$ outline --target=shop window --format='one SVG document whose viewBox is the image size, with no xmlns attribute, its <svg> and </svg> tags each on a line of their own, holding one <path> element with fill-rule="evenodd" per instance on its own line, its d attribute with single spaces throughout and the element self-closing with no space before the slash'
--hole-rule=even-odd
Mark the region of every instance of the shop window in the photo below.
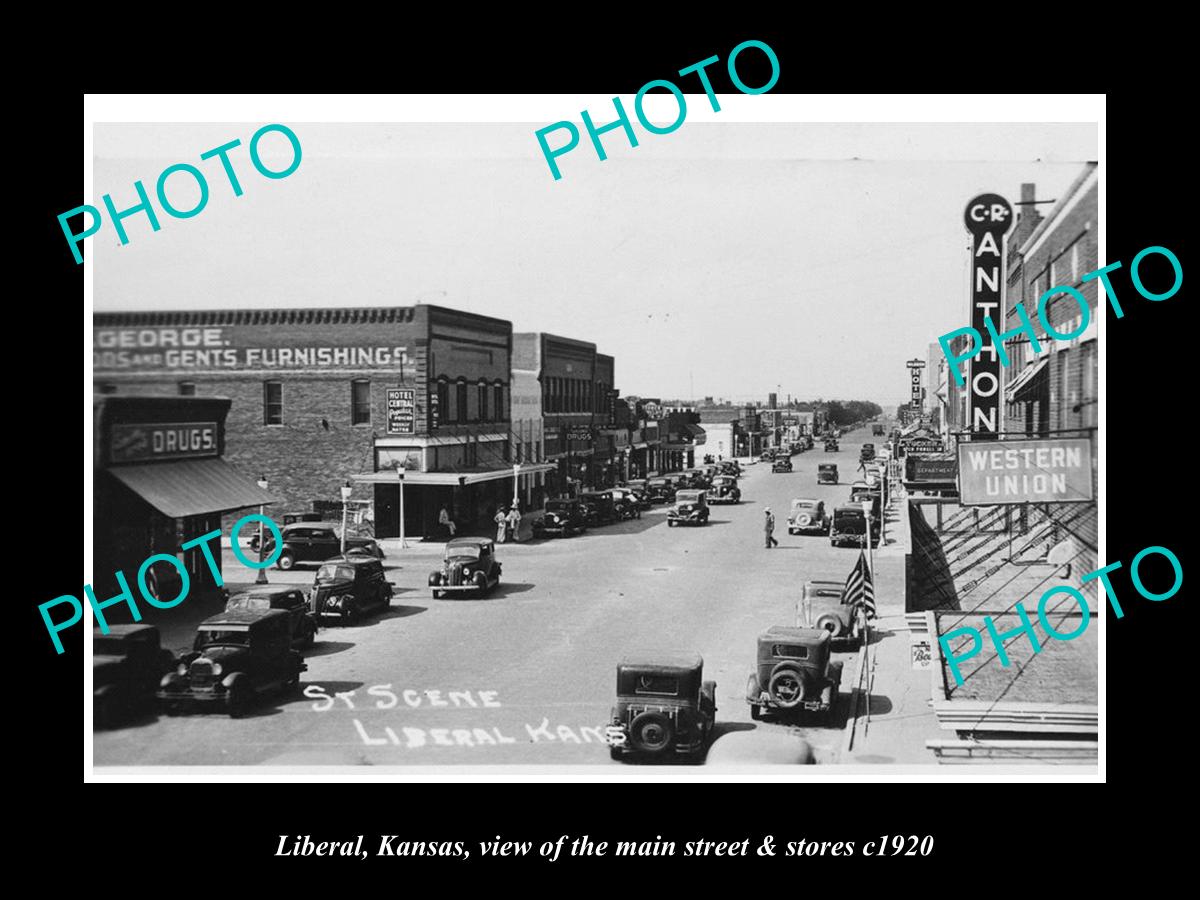
<svg viewBox="0 0 1200 900">
<path fill-rule="evenodd" d="M 182 381 L 178 383 L 178 392 L 180 396 L 195 396 L 196 392 L 196 386 L 194 382 Z"/>
<path fill-rule="evenodd" d="M 494 385 L 494 418 L 498 421 L 503 421 L 508 418 L 505 414 L 504 397 L 504 386 L 498 383 Z"/>
<path fill-rule="evenodd" d="M 264 385 L 264 425 L 283 425 L 282 381 L 266 381 Z"/>
<path fill-rule="evenodd" d="M 490 421 L 488 406 L 488 386 L 482 382 L 477 385 L 478 409 L 478 420 L 482 422 Z"/>
<path fill-rule="evenodd" d="M 469 420 L 467 416 L 468 410 L 468 393 L 466 381 L 459 380 L 456 384 L 456 400 L 455 421 L 459 423 L 465 423 Z"/>
<path fill-rule="evenodd" d="M 369 424 L 371 420 L 370 397 L 370 381 L 363 379 L 351 381 L 351 425 L 358 425 Z"/>
</svg>

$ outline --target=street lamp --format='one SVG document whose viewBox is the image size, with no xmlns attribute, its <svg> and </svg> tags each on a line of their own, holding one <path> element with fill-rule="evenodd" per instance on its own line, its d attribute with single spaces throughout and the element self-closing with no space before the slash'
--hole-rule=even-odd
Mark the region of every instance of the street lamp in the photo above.
<svg viewBox="0 0 1200 900">
<path fill-rule="evenodd" d="M 865 535 L 865 543 L 867 548 L 868 558 L 868 568 L 873 581 L 874 577 L 871 532 L 871 523 L 872 501 L 866 500 L 861 503 L 864 514 L 866 528 Z M 881 528 L 883 512 L 881 508 Z"/>
<path fill-rule="evenodd" d="M 348 506 L 353 488 L 351 483 L 348 479 L 341 488 L 341 495 L 343 502 L 343 511 L 341 535 L 341 553 L 345 555 L 346 549 L 346 537 L 348 513 Z"/>
<path fill-rule="evenodd" d="M 400 549 L 408 549 L 405 533 L 404 489 L 404 478 L 405 468 L 403 463 L 397 462 L 396 467 L 399 483 L 399 527 Z"/>
<path fill-rule="evenodd" d="M 265 550 L 264 541 L 264 521 L 260 517 L 258 531 L 258 559 L 260 566 L 257 571 L 255 584 L 267 584 L 268 580 L 265 569 L 262 565 Z M 268 481 L 266 475 L 262 474 L 257 482 L 258 487 L 265 492 L 268 490 Z M 265 516 L 265 506 L 260 504 L 260 516 Z"/>
</svg>

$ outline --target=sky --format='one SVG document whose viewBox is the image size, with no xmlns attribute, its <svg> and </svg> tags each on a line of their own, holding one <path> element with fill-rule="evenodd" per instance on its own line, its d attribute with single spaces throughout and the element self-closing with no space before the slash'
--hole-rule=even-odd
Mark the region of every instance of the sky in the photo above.
<svg viewBox="0 0 1200 900">
<path fill-rule="evenodd" d="M 144 214 L 124 220 L 131 242 L 121 247 L 110 222 L 86 244 L 94 263 L 94 307 L 97 311 L 436 304 L 511 320 L 515 331 L 543 331 L 594 342 L 615 360 L 621 394 L 675 398 L 765 399 L 770 390 L 801 399 L 867 399 L 891 409 L 908 398 L 907 359 L 924 358 L 937 336 L 967 323 L 967 236 L 962 217 L 968 199 L 992 191 L 1016 201 L 1023 181 L 1036 184 L 1038 200 L 1058 198 L 1097 152 L 1095 125 L 686 124 L 668 136 L 639 132 L 639 146 L 631 149 L 619 129 L 603 137 L 609 159 L 600 162 L 583 134 L 579 148 L 557 159 L 564 177 L 554 181 L 532 133 L 545 124 L 316 124 L 288 122 L 304 148 L 300 166 L 287 178 L 270 181 L 253 170 L 245 146 L 260 123 L 95 125 L 94 206 L 109 192 L 118 211 L 137 203 L 133 183 L 140 178 L 151 196 L 159 173 L 172 163 L 189 162 L 204 171 L 211 192 L 207 207 L 190 219 L 173 219 L 158 209 L 161 231 L 153 232 Z M 217 160 L 200 161 L 200 153 L 236 138 L 243 144 L 230 154 L 245 194 L 235 198 Z M 275 133 L 261 142 L 264 164 L 280 170 L 291 160 L 287 140 Z M 167 196 L 179 209 L 194 206 L 198 191 L 187 175 L 172 175 Z"/>
</svg>

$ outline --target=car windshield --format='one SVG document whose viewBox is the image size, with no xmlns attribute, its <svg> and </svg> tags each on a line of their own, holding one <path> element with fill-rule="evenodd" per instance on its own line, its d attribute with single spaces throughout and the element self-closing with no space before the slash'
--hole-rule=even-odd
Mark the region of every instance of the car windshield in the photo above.
<svg viewBox="0 0 1200 900">
<path fill-rule="evenodd" d="M 240 594 L 230 598 L 226 605 L 227 610 L 241 609 L 250 610 L 266 610 L 271 608 L 271 601 L 269 597 L 246 594 Z"/>
<path fill-rule="evenodd" d="M 340 580 L 354 580 L 354 569 L 352 566 L 340 565 L 324 565 L 317 571 L 316 580 L 319 583 L 328 583 Z"/>
<path fill-rule="evenodd" d="M 815 508 L 816 504 L 814 501 L 806 500 L 797 500 L 792 502 L 792 507 L 794 510 Z"/>
<path fill-rule="evenodd" d="M 552 512 L 568 512 L 571 508 L 571 504 L 560 501 L 549 501 L 546 506 L 547 511 Z"/>
<path fill-rule="evenodd" d="M 477 545 L 467 544 L 459 545 L 447 546 L 445 553 L 445 558 L 449 559 L 453 557 L 469 557 L 477 560 L 480 556 L 480 547 Z"/>
<path fill-rule="evenodd" d="M 195 644 L 197 648 L 214 645 L 235 645 L 248 646 L 250 642 L 250 633 L 246 630 L 227 630 L 216 628 L 212 629 L 202 629 L 198 631 Z"/>
</svg>

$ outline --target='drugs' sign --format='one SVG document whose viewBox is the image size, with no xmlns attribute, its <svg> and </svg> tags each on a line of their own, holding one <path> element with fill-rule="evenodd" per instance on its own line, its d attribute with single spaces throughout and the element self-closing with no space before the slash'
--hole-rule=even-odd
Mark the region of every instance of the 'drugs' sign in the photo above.
<svg viewBox="0 0 1200 900">
<path fill-rule="evenodd" d="M 959 490 L 961 505 L 999 505 L 1032 502 L 1068 502 L 1093 500 L 1091 444 L 1088 439 L 1045 439 L 1016 441 L 960 443 L 958 447 Z"/>
</svg>

